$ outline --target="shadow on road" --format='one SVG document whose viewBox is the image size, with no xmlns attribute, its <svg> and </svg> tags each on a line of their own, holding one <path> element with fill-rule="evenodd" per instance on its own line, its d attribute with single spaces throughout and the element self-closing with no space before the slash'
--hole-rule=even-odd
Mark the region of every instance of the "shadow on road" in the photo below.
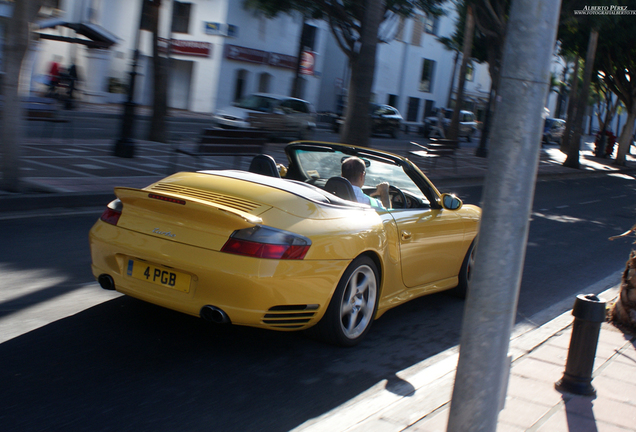
<svg viewBox="0 0 636 432">
<path fill-rule="evenodd" d="M 457 343 L 462 303 L 446 296 L 430 296 L 391 311 L 375 323 L 370 335 L 360 346 L 350 349 L 336 348 L 307 338 L 298 333 L 283 333 L 231 326 L 221 327 L 209 325 L 201 320 L 126 297 L 120 297 L 13 339 L 0 345 L 0 356 L 3 360 L 0 377 L 4 390 L 0 399 L 0 421 L 7 430 L 119 430 L 155 430 L 286 431 L 339 405 L 384 379 L 388 379 L 388 388 L 400 394 L 408 393 L 408 384 L 396 378 L 395 373 Z M 454 318 L 440 316 L 443 309 L 446 316 L 452 309 Z"/>
</svg>

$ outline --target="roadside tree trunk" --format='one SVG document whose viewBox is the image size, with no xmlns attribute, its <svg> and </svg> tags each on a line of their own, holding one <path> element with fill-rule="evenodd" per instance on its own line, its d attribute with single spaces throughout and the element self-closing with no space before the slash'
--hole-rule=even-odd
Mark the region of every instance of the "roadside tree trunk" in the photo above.
<svg viewBox="0 0 636 432">
<path fill-rule="evenodd" d="M 569 145 L 567 157 L 563 164 L 563 166 L 579 169 L 580 165 L 580 142 L 583 129 L 583 117 L 587 106 L 589 90 L 594 61 L 595 59 L 599 33 L 595 29 L 590 32 L 590 36 L 587 51 L 584 71 L 583 84 L 580 96 L 578 100 L 576 113 L 573 124 L 573 133 Z"/>
<path fill-rule="evenodd" d="M 636 120 L 636 106 L 632 106 L 628 113 L 627 123 L 625 124 L 618 140 L 618 146 L 617 155 L 615 161 L 616 165 L 626 165 L 626 156 L 632 144 L 633 137 L 634 133 L 634 123 Z"/>
<path fill-rule="evenodd" d="M 578 85 L 579 83 L 578 74 L 580 66 L 580 60 L 579 56 L 576 56 L 574 69 L 572 77 L 572 88 L 569 95 L 566 118 L 567 118 L 564 133 L 560 145 L 560 149 L 563 153 L 567 154 L 568 151 L 572 133 L 572 129 L 576 115 L 576 112 L 578 100 Z"/>
<path fill-rule="evenodd" d="M 167 130 L 166 126 L 167 108 L 167 92 L 168 58 L 161 55 L 159 48 L 159 14 L 161 7 L 161 0 L 155 0 L 150 3 L 151 22 L 153 47 L 153 99 L 151 125 L 148 140 L 158 142 L 167 142 Z M 166 55 L 170 52 L 170 40 L 168 40 Z"/>
<path fill-rule="evenodd" d="M 19 85 L 21 70 L 29 45 L 29 23 L 34 21 L 44 0 L 21 0 L 13 3 L 13 15 L 7 22 L 6 35 L 4 46 L 4 58 L 5 72 L 2 85 L 3 104 L 0 127 L 0 167 L 2 174 L 0 189 L 11 192 L 17 192 L 21 191 L 20 172 L 20 143 L 22 139 L 22 126 L 24 119 L 24 114 L 19 93 Z"/>
<path fill-rule="evenodd" d="M 466 20 L 464 33 L 463 54 L 459 75 L 459 80 L 456 101 L 448 133 L 448 138 L 452 140 L 457 140 L 459 133 L 460 112 L 463 100 L 467 66 L 471 54 L 473 41 L 474 29 L 475 28 L 473 10 L 470 4 L 467 7 Z"/>
<path fill-rule="evenodd" d="M 369 116 L 369 110 L 370 96 L 373 83 L 376 60 L 377 43 L 379 27 L 383 17 L 383 2 L 379 0 L 368 1 L 364 14 L 364 21 L 361 25 L 362 30 L 359 42 L 359 50 L 350 54 L 351 75 L 346 113 L 346 119 L 340 138 L 341 142 L 359 146 L 368 146 L 371 130 L 371 124 Z"/>
</svg>

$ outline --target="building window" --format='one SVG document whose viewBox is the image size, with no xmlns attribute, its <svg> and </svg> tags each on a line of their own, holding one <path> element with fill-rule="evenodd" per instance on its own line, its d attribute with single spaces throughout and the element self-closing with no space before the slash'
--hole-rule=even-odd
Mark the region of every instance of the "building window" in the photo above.
<svg viewBox="0 0 636 432">
<path fill-rule="evenodd" d="M 303 49 L 310 51 L 315 51 L 316 32 L 317 28 L 308 24 L 304 24 L 301 36 L 301 42 Z"/>
<path fill-rule="evenodd" d="M 247 81 L 248 71 L 241 69 L 236 72 L 235 88 L 234 95 L 234 101 L 238 101 L 238 100 L 242 99 L 245 94 L 245 90 Z"/>
<path fill-rule="evenodd" d="M 267 73 L 261 73 L 259 77 L 259 80 L 258 91 L 262 93 L 269 93 L 270 91 L 270 87 L 272 75 Z"/>
<path fill-rule="evenodd" d="M 190 14 L 192 3 L 185 3 L 174 1 L 173 5 L 172 28 L 172 32 L 179 33 L 189 33 Z"/>
<path fill-rule="evenodd" d="M 152 15 L 151 6 L 148 1 L 144 0 L 142 4 L 142 14 L 140 26 L 140 30 L 152 31 Z"/>
<path fill-rule="evenodd" d="M 467 63 L 467 68 L 466 73 L 465 80 L 471 82 L 474 80 L 474 69 L 473 65 L 469 63 L 468 65 Z"/>
<path fill-rule="evenodd" d="M 435 68 L 435 61 L 427 59 L 423 59 L 421 77 L 419 87 L 419 91 L 429 93 L 431 93 L 433 88 L 433 80 Z"/>
<path fill-rule="evenodd" d="M 398 103 L 398 99 L 397 95 L 391 94 L 388 95 L 387 105 L 394 107 L 396 107 L 397 101 Z"/>
<path fill-rule="evenodd" d="M 424 109 L 422 120 L 424 122 L 427 117 L 430 117 L 434 115 L 434 105 L 435 101 L 433 100 L 427 100 L 429 99 L 425 100 Z"/>
<path fill-rule="evenodd" d="M 421 46 L 422 35 L 424 26 L 423 20 L 423 16 L 417 15 L 413 20 L 413 26 L 411 38 L 411 45 L 416 46 Z"/>
<path fill-rule="evenodd" d="M 417 115 L 418 115 L 420 99 L 418 98 L 409 97 L 408 107 L 407 114 L 407 121 L 409 122 L 413 122 L 417 121 Z"/>
<path fill-rule="evenodd" d="M 406 21 L 404 17 L 400 17 L 397 26 L 396 34 L 395 39 L 399 41 L 405 41 L 404 38 L 404 29 Z"/>
<path fill-rule="evenodd" d="M 425 32 L 430 34 L 437 35 L 438 33 L 439 21 L 439 17 L 432 15 L 429 14 L 425 16 L 424 21 L 424 30 Z"/>
</svg>

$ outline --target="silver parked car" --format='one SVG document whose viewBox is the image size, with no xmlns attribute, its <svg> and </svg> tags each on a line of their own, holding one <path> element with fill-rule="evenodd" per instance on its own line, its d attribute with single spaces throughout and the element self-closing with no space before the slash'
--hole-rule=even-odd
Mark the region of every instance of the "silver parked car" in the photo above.
<svg viewBox="0 0 636 432">
<path fill-rule="evenodd" d="M 233 128 L 254 129 L 266 131 L 270 136 L 282 136 L 303 139 L 309 139 L 316 127 L 316 112 L 312 104 L 304 100 L 280 95 L 261 93 L 256 93 L 242 99 L 230 106 L 220 109 L 213 114 L 213 120 L 218 127 L 225 128 Z"/>
</svg>

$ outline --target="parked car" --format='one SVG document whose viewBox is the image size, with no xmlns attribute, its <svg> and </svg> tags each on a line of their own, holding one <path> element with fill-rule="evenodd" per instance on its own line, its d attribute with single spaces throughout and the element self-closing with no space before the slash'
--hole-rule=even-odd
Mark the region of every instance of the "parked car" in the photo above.
<svg viewBox="0 0 636 432">
<path fill-rule="evenodd" d="M 385 133 L 394 138 L 398 137 L 402 126 L 403 118 L 397 109 L 389 105 L 377 104 L 370 104 L 370 116 L 372 120 L 372 134 L 376 134 Z M 334 132 L 339 133 L 341 125 L 345 122 L 344 116 L 340 116 L 335 119 L 333 127 Z"/>
<path fill-rule="evenodd" d="M 90 232 L 92 271 L 101 286 L 161 306 L 216 322 L 286 331 L 314 328 L 314 332 L 328 342 L 345 346 L 356 345 L 368 332 L 372 322 L 386 311 L 418 296 L 448 290 L 464 297 L 471 274 L 473 254 L 481 210 L 450 194 L 441 194 L 419 168 L 407 159 L 384 151 L 333 143 L 302 141 L 286 146 L 287 170 L 277 171 L 274 159 L 261 154 L 253 171 L 225 170 L 176 173 L 142 189 L 115 187 L 116 199 L 109 204 Z M 366 166 L 365 194 L 371 193 L 379 182 L 389 182 L 392 210 L 356 203 L 350 183 L 340 176 L 342 161 L 352 155 L 363 159 Z M 274 164 L 271 170 L 261 170 L 264 161 Z M 343 187 L 342 192 L 329 188 L 334 183 Z"/>
<path fill-rule="evenodd" d="M 265 130 L 273 136 L 292 136 L 301 139 L 308 139 L 316 128 L 316 112 L 312 104 L 304 100 L 285 96 L 262 93 L 257 93 L 240 100 L 231 106 L 225 107 L 216 111 L 213 115 L 213 120 L 218 127 L 225 128 L 239 128 Z"/>
<path fill-rule="evenodd" d="M 447 133 L 453 116 L 453 110 L 445 108 L 438 108 L 433 116 L 426 117 L 420 130 L 420 133 L 426 137 L 431 137 L 432 133 L 437 126 L 438 122 L 437 110 L 443 110 L 443 125 L 445 134 Z M 460 110 L 459 125 L 458 137 L 465 137 L 470 143 L 477 128 L 477 123 L 476 118 L 473 112 L 464 110 Z"/>
<path fill-rule="evenodd" d="M 548 144 L 552 142 L 561 143 L 565 129 L 566 120 L 551 118 L 547 118 L 544 123 L 543 138 L 543 142 Z"/>
</svg>

